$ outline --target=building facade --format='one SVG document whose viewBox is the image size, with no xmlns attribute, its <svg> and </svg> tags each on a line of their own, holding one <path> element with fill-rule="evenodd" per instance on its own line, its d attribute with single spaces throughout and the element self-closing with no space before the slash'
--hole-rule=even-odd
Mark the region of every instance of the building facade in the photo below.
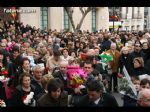
<svg viewBox="0 0 150 112">
<path fill-rule="evenodd" d="M 144 7 L 144 29 L 146 30 L 150 30 L 150 7 Z"/>
<path fill-rule="evenodd" d="M 114 15 L 118 17 L 118 21 L 116 21 L 116 23 L 121 22 L 118 24 L 122 26 L 122 30 L 130 30 L 128 31 L 135 30 L 144 30 L 144 7 L 109 7 L 109 15 Z"/>
<path fill-rule="evenodd" d="M 44 29 L 45 27 L 49 29 L 56 29 L 57 31 L 61 31 L 59 30 L 64 29 L 72 31 L 72 27 L 69 21 L 68 15 L 67 14 L 63 7 L 21 7 L 18 9 L 25 10 L 29 10 L 33 13 L 20 13 L 19 15 L 20 21 L 24 23 L 24 25 L 29 24 L 32 26 L 36 26 L 38 28 Z M 88 31 L 102 30 L 109 29 L 109 16 L 108 7 L 96 7 L 96 8 L 89 12 L 86 16 L 81 27 L 81 30 L 90 30 Z M 79 22 L 81 18 L 82 14 L 79 9 L 79 7 L 74 7 L 73 18 L 75 25 L 76 26 Z"/>
</svg>

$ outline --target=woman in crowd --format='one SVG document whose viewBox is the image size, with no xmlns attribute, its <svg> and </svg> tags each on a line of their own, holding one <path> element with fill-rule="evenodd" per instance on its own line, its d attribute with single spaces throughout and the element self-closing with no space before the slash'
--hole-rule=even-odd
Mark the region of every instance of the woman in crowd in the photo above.
<svg viewBox="0 0 150 112">
<path fill-rule="evenodd" d="M 68 103 L 68 95 L 63 89 L 63 84 L 61 80 L 57 78 L 53 78 L 55 79 L 51 79 L 48 84 L 47 87 L 48 93 L 44 94 L 39 100 L 38 99 L 37 106 L 44 107 L 64 107 L 64 106 L 66 107 Z"/>
<path fill-rule="evenodd" d="M 35 87 L 32 85 L 31 84 L 31 75 L 28 73 L 26 72 L 24 73 L 20 76 L 19 85 L 17 86 L 15 91 L 14 92 L 12 97 L 10 106 L 17 106 L 22 107 L 31 106 L 35 106 L 36 100 L 35 102 L 35 98 L 37 94 Z M 26 102 L 25 101 L 27 97 L 32 91 L 34 94 L 32 99 L 30 103 Z"/>
</svg>

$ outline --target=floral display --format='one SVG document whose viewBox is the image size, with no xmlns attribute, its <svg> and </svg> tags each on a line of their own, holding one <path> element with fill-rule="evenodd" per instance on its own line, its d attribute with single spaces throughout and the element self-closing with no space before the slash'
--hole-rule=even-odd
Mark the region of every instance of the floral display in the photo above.
<svg viewBox="0 0 150 112">
<path fill-rule="evenodd" d="M 34 92 L 30 92 L 29 94 L 22 97 L 23 103 L 28 106 L 34 106 L 35 104 L 34 96 Z"/>
<path fill-rule="evenodd" d="M 131 86 L 128 82 L 127 78 L 125 77 L 120 78 L 118 79 L 119 85 L 119 92 L 122 94 L 127 95 L 133 98 L 137 98 L 136 97 L 133 91 Z"/>
<path fill-rule="evenodd" d="M 3 67 L 1 67 L 0 70 L 0 81 L 3 82 L 10 80 L 9 79 L 8 74 L 8 70 L 7 70 Z"/>
<path fill-rule="evenodd" d="M 9 52 L 13 50 L 12 49 L 16 44 L 17 43 L 13 42 L 9 44 L 8 44 L 6 48 L 4 49 Z"/>
<path fill-rule="evenodd" d="M 84 84 L 85 80 L 87 76 L 87 72 L 86 74 L 85 71 L 78 66 L 68 66 L 67 69 L 67 74 L 69 81 L 69 86 L 71 86 L 73 88 L 79 87 L 80 85 Z"/>
<path fill-rule="evenodd" d="M 109 54 L 104 52 L 101 54 L 98 55 L 101 57 L 102 62 L 107 63 L 113 61 L 113 57 Z"/>
<path fill-rule="evenodd" d="M 0 107 L 6 107 L 6 105 L 4 101 L 0 99 Z"/>
</svg>

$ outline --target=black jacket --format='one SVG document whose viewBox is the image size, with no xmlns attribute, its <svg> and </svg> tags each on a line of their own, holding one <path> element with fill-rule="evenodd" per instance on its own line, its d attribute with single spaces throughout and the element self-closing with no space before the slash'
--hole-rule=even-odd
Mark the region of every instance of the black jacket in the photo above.
<svg viewBox="0 0 150 112">
<path fill-rule="evenodd" d="M 123 70 L 123 66 L 125 66 L 127 71 L 128 71 L 129 75 L 132 75 L 132 66 L 133 62 L 132 64 L 129 56 L 130 55 L 126 55 L 122 54 L 119 59 L 119 64 L 120 72 L 121 74 Z"/>
<path fill-rule="evenodd" d="M 24 96 L 29 94 L 29 92 L 25 92 L 22 88 L 21 85 L 18 85 L 16 88 L 16 89 L 13 94 L 12 97 L 11 101 L 10 102 L 10 106 L 24 107 L 26 107 L 26 106 L 23 102 L 23 98 Z M 31 89 L 30 93 L 31 91 L 34 92 L 34 100 L 37 94 L 35 87 L 32 85 L 31 84 Z"/>
<path fill-rule="evenodd" d="M 66 79 L 64 79 L 63 74 L 61 71 L 57 71 L 59 72 L 54 72 L 53 76 L 55 77 L 53 78 L 59 78 L 61 81 L 62 79 L 62 81 L 64 85 L 64 90 L 68 92 L 68 94 L 71 94 L 75 91 L 71 88 L 68 88 L 68 80 Z"/>
<path fill-rule="evenodd" d="M 99 102 L 98 105 L 95 104 L 89 101 L 89 99 L 88 95 L 83 96 L 82 98 L 78 104 L 79 105 L 75 105 L 75 106 L 82 107 L 118 107 L 118 104 L 115 98 L 111 95 L 107 93 L 102 93 L 102 97 L 101 97 Z"/>
<path fill-rule="evenodd" d="M 36 92 L 38 95 L 44 93 L 45 93 L 45 91 L 43 87 L 33 78 L 31 79 L 31 83 L 34 87 L 35 85 Z M 38 99 L 38 96 L 35 98 Z"/>
</svg>

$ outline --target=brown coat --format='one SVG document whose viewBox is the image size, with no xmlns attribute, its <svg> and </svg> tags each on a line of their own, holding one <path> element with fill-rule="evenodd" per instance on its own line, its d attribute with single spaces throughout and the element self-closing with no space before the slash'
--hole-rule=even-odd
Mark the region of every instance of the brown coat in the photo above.
<svg viewBox="0 0 150 112">
<path fill-rule="evenodd" d="M 110 62 L 111 70 L 112 68 L 112 73 L 117 72 L 118 72 L 119 64 L 119 59 L 121 55 L 119 51 L 117 50 L 114 51 L 114 54 L 112 50 L 111 50 L 112 49 L 106 51 L 106 53 L 108 53 L 113 56 L 113 60 L 114 61 Z"/>
<path fill-rule="evenodd" d="M 67 92 L 62 92 L 60 97 L 58 101 L 57 99 L 57 101 L 52 98 L 49 93 L 47 93 L 40 97 L 38 101 L 37 102 L 37 106 L 42 107 L 67 107 L 68 103 L 68 96 Z"/>
</svg>

